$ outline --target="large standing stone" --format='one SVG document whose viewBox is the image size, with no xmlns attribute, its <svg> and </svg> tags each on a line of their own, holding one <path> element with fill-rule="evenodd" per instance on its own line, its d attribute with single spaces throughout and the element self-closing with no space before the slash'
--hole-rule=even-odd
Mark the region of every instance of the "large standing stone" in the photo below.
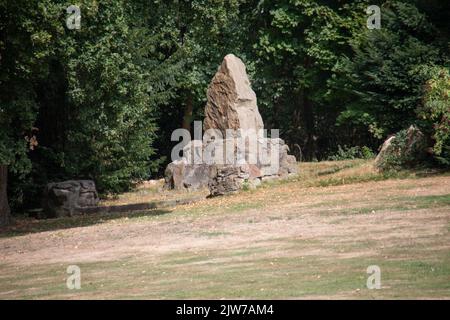
<svg viewBox="0 0 450 320">
<path fill-rule="evenodd" d="M 214 77 L 208 89 L 207 95 L 208 101 L 205 110 L 205 115 L 204 126 L 205 130 L 212 129 L 220 129 L 225 138 L 226 129 L 253 129 L 258 130 L 264 127 L 262 119 L 258 109 L 256 95 L 250 86 L 250 82 L 247 75 L 245 66 L 243 62 L 233 54 L 229 54 L 224 59 L 218 71 Z"/>
<path fill-rule="evenodd" d="M 208 89 L 204 125 L 205 131 L 213 129 L 221 133 L 221 137 L 214 132 L 205 132 L 204 141 L 192 141 L 183 150 L 184 157 L 168 165 L 165 176 L 167 189 L 196 189 L 208 186 L 212 196 L 235 192 L 248 183 L 250 187 L 259 185 L 261 181 L 282 178 L 297 173 L 297 165 L 295 157 L 288 154 L 289 149 L 282 139 L 276 138 L 265 138 L 263 133 L 264 125 L 258 109 L 256 94 L 252 89 L 243 62 L 233 54 L 229 54 L 224 59 Z M 226 134 L 229 129 L 235 132 L 231 137 Z"/>
<path fill-rule="evenodd" d="M 82 180 L 78 181 L 68 181 L 57 183 L 51 183 L 47 185 L 44 195 L 43 207 L 47 217 L 59 217 L 72 216 L 80 213 L 82 208 L 94 207 L 98 205 L 99 199 L 95 184 L 93 181 L 87 180 Z"/>
</svg>

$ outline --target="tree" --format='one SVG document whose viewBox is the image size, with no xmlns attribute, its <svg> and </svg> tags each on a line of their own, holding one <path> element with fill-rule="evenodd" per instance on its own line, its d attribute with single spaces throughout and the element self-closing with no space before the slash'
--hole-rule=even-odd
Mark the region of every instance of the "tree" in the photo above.
<svg viewBox="0 0 450 320">
<path fill-rule="evenodd" d="M 67 177 L 82 177 L 95 179 L 100 192 L 121 192 L 127 190 L 134 182 L 147 178 L 151 170 L 150 158 L 153 154 L 152 142 L 156 128 L 154 120 L 155 114 L 154 100 L 158 92 L 157 83 L 152 83 L 151 65 L 152 57 L 145 52 L 145 47 L 152 44 L 143 31 L 143 18 L 138 9 L 131 2 L 112 1 L 103 1 L 95 6 L 83 7 L 83 24 L 80 30 L 74 32 L 68 31 L 66 37 L 59 42 L 58 61 L 63 65 L 63 75 L 67 85 L 67 90 L 64 94 L 68 112 L 63 119 L 68 122 L 62 133 L 66 142 L 54 151 L 62 153 L 60 165 Z"/>
<path fill-rule="evenodd" d="M 51 46 L 48 46 L 49 34 L 39 22 L 45 12 L 41 9 L 51 4 L 45 1 L 38 4 L 27 1 L 19 0 L 17 1 L 0 1 L 0 84 L 1 88 L 0 95 L 0 165 L 2 169 L 1 189 L 2 193 L 2 211 L 7 212 L 6 196 L 7 172 L 21 179 L 31 171 L 31 163 L 28 157 L 28 153 L 36 144 L 36 138 L 33 134 L 33 124 L 36 118 L 38 107 L 34 86 L 36 80 L 46 76 L 47 72 L 47 58 L 52 50 Z"/>
<path fill-rule="evenodd" d="M 44 185 L 49 182 L 67 179 L 88 178 L 95 180 L 100 191 L 104 193 L 124 191 L 141 179 L 147 178 L 159 162 L 149 160 L 154 154 L 152 143 L 155 136 L 155 107 L 167 98 L 164 85 L 165 78 L 159 79 L 162 73 L 159 62 L 148 48 L 156 44 L 145 30 L 143 12 L 138 1 L 119 1 L 81 2 L 82 21 L 80 30 L 70 30 L 65 27 L 66 5 L 56 0 L 36 1 L 1 1 L 1 23 L 0 52 L 2 57 L 0 75 L 2 90 L 0 94 L 0 164 L 9 166 L 10 178 L 9 190 L 14 207 L 21 206 L 25 197 L 29 206 L 39 205 L 39 200 Z"/>
<path fill-rule="evenodd" d="M 239 15 L 239 11 L 242 0 L 196 0 L 192 1 L 181 0 L 177 1 L 151 1 L 149 6 L 145 0 L 146 23 L 148 36 L 155 41 L 155 46 L 150 49 L 158 58 L 162 69 L 167 69 L 163 76 L 167 79 L 165 89 L 169 97 L 158 105 L 158 135 L 155 147 L 159 153 L 166 156 L 166 163 L 173 147 L 171 141 L 171 132 L 181 127 L 190 130 L 192 122 L 197 118 L 201 117 L 206 100 L 206 92 L 209 84 L 224 56 L 230 52 L 240 56 L 240 29 L 241 23 Z"/>
<path fill-rule="evenodd" d="M 345 109 L 338 118 L 339 123 L 352 123 L 358 127 L 360 132 L 370 132 L 375 138 L 380 139 L 415 124 L 423 127 L 424 123 L 418 117 L 416 111 L 422 104 L 423 92 L 422 88 L 428 79 L 422 69 L 441 64 L 445 55 L 440 44 L 441 33 L 424 13 L 420 11 L 414 3 L 399 1 L 387 1 L 382 8 L 382 28 L 378 30 L 368 30 L 354 35 L 352 41 L 353 53 L 343 58 L 335 68 L 338 75 L 335 90 L 343 90 L 344 96 L 341 103 L 345 104 Z"/>
<path fill-rule="evenodd" d="M 426 121 L 428 125 L 429 133 L 434 140 L 434 144 L 433 151 L 436 158 L 441 164 L 450 167 L 450 68 L 446 67 L 435 67 L 424 70 L 429 76 L 430 78 L 424 87 L 424 93 L 423 106 L 418 111 L 420 117 Z"/>
<path fill-rule="evenodd" d="M 7 166 L 5 165 L 0 165 L 0 227 L 9 224 L 10 218 L 10 210 L 7 195 Z"/>
<path fill-rule="evenodd" d="M 250 24 L 249 31 L 254 42 L 252 53 L 256 60 L 254 85 L 258 95 L 262 112 L 268 126 L 281 129 L 281 134 L 291 146 L 299 145 L 303 151 L 303 159 L 308 160 L 323 158 L 328 149 L 333 147 L 331 142 L 337 134 L 332 130 L 337 111 L 327 100 L 328 88 L 327 83 L 333 74 L 332 70 L 340 55 L 348 49 L 348 41 L 351 29 L 357 27 L 359 20 L 353 17 L 361 5 L 359 1 L 340 4 L 330 1 L 304 1 L 284 0 L 282 1 L 260 1 L 253 11 L 253 20 Z"/>
</svg>

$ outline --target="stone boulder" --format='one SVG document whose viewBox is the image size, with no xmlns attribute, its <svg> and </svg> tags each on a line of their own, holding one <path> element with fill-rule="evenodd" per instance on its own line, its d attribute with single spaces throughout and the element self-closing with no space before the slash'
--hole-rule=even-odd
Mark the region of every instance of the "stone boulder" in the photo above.
<svg viewBox="0 0 450 320">
<path fill-rule="evenodd" d="M 374 163 L 377 168 L 381 168 L 383 163 L 388 156 L 388 155 L 392 154 L 394 150 L 393 149 L 392 143 L 395 138 L 395 134 L 384 141 L 376 158 Z"/>
<path fill-rule="evenodd" d="M 388 138 L 383 144 L 380 149 L 380 151 L 375 160 L 374 165 L 379 170 L 384 170 L 389 168 L 404 167 L 410 167 L 417 164 L 427 156 L 428 139 L 418 128 L 412 125 L 406 130 L 400 132 Z"/>
<path fill-rule="evenodd" d="M 250 174 L 248 166 L 219 166 L 215 168 L 216 171 L 209 183 L 210 196 L 220 196 L 228 194 L 234 193 L 242 189 L 245 182 L 249 180 Z"/>
<path fill-rule="evenodd" d="M 165 171 L 165 181 L 164 188 L 168 190 L 181 190 L 183 189 L 192 191 L 208 187 L 208 183 L 213 170 L 211 166 L 203 162 L 203 141 L 193 140 L 183 148 L 183 157 L 179 160 L 174 161 L 168 165 Z"/>
<path fill-rule="evenodd" d="M 72 216 L 82 213 L 82 208 L 96 207 L 99 203 L 99 199 L 95 184 L 93 181 L 87 180 L 80 180 L 78 181 L 73 180 L 69 181 L 48 184 L 44 193 L 43 206 L 45 214 L 48 218 Z"/>
<path fill-rule="evenodd" d="M 409 155 L 413 158 L 419 160 L 423 159 L 427 153 L 428 144 L 428 140 L 426 136 L 421 132 L 421 130 L 414 126 L 410 126 L 406 133 L 406 147 L 404 151 L 407 155 Z"/>
<path fill-rule="evenodd" d="M 165 173 L 165 189 L 186 190 L 196 190 L 207 187 L 209 180 L 214 169 L 213 166 L 205 164 L 189 164 L 185 157 L 180 160 L 174 161 L 167 166 Z"/>
<path fill-rule="evenodd" d="M 259 142 L 262 149 L 261 154 L 265 154 L 269 157 L 272 153 L 272 148 L 278 148 L 274 154 L 277 159 L 273 159 L 268 163 L 259 162 L 258 166 L 261 170 L 263 177 L 272 177 L 266 180 L 280 178 L 285 178 L 290 175 L 297 174 L 298 169 L 296 160 L 295 156 L 289 154 L 289 148 L 282 139 L 269 139 L 265 138 L 260 140 Z"/>
</svg>

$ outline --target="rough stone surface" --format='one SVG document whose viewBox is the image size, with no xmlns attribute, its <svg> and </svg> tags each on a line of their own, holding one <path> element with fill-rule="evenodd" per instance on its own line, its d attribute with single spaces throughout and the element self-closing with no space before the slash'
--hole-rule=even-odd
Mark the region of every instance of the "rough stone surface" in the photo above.
<svg viewBox="0 0 450 320">
<path fill-rule="evenodd" d="M 388 154 L 389 154 L 393 151 L 392 144 L 393 140 L 395 139 L 395 135 L 394 135 L 385 140 L 381 147 L 380 151 L 377 156 L 375 160 L 375 165 L 376 167 L 380 167 L 382 163 Z"/>
<path fill-rule="evenodd" d="M 253 129 L 258 130 L 264 127 L 262 119 L 258 109 L 256 94 L 251 88 L 244 63 L 233 54 L 229 54 L 224 59 L 222 64 L 213 79 L 208 89 L 207 95 L 208 101 L 205 110 L 205 115 L 204 126 L 205 130 L 212 129 L 217 129 L 221 130 L 224 137 L 226 129 Z"/>
<path fill-rule="evenodd" d="M 165 189 L 174 189 L 178 190 L 182 189 L 193 190 L 197 190 L 208 186 L 208 184 L 213 168 L 212 166 L 205 164 L 188 164 L 185 158 L 181 160 L 175 161 L 168 165 L 165 172 Z"/>
<path fill-rule="evenodd" d="M 95 184 L 93 181 L 87 180 L 80 180 L 78 181 L 68 181 L 57 183 L 51 183 L 47 185 L 44 195 L 43 205 L 44 211 L 47 217 L 59 217 L 72 216 L 79 213 L 79 208 L 86 208 L 98 206 L 99 199 Z"/>
<path fill-rule="evenodd" d="M 427 150 L 428 145 L 426 136 L 416 127 L 412 125 L 408 129 L 406 133 L 406 137 L 404 145 L 402 148 L 396 148 L 393 143 L 397 137 L 396 135 L 389 137 L 383 144 L 378 155 L 377 156 L 374 163 L 375 167 L 382 170 L 384 164 L 389 157 L 401 157 L 412 162 L 419 161 L 426 156 Z M 405 165 L 414 165 L 414 163 L 405 163 Z"/>
<path fill-rule="evenodd" d="M 174 189 L 179 190 L 183 189 L 192 190 L 196 190 L 207 187 L 210 178 L 214 168 L 210 165 L 206 163 L 203 163 L 203 146 L 202 141 L 193 140 L 183 148 L 183 153 L 184 157 L 169 164 L 165 171 L 165 189 Z"/>
<path fill-rule="evenodd" d="M 425 157 L 426 151 L 428 145 L 426 136 L 421 132 L 421 130 L 414 126 L 410 126 L 407 131 L 406 140 L 406 147 L 404 152 L 409 155 L 415 154 L 417 159 Z"/>
<path fill-rule="evenodd" d="M 209 187 L 211 196 L 219 196 L 234 193 L 240 190 L 243 186 L 245 182 L 249 179 L 250 175 L 248 170 L 248 166 L 223 166 L 221 167 L 215 167 L 216 173 L 209 183 Z"/>
<path fill-rule="evenodd" d="M 258 110 L 256 94 L 252 89 L 243 62 L 235 56 L 231 54 L 226 56 L 208 88 L 207 101 L 204 123 L 205 134 L 204 141 L 193 141 L 183 148 L 183 158 L 168 165 L 165 174 L 165 187 L 169 189 L 197 189 L 205 187 L 209 187 L 212 196 L 221 195 L 234 192 L 246 186 L 253 189 L 263 181 L 284 178 L 297 173 L 297 163 L 295 157 L 289 154 L 289 148 L 281 138 L 265 138 L 259 135 L 264 126 L 261 116 Z M 250 131 L 242 132 L 227 136 L 227 129 L 237 130 L 241 129 Z M 205 132 L 211 128 L 221 132 L 221 137 L 213 132 Z M 252 138 L 241 136 L 250 133 Z"/>
</svg>

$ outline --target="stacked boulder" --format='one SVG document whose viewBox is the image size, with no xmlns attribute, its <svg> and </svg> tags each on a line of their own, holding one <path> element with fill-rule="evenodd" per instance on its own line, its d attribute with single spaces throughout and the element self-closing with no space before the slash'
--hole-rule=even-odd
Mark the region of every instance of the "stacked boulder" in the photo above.
<svg viewBox="0 0 450 320">
<path fill-rule="evenodd" d="M 43 208 L 47 218 L 54 218 L 72 216 L 81 214 L 84 208 L 96 207 L 99 202 L 99 198 L 94 181 L 89 180 L 72 180 L 61 182 L 48 184 L 44 193 Z"/>
<path fill-rule="evenodd" d="M 183 151 L 183 157 L 168 165 L 165 177 L 167 189 L 185 189 L 194 190 L 208 186 L 212 196 L 228 194 L 237 191 L 247 184 L 251 187 L 257 186 L 264 180 L 284 178 L 297 173 L 297 165 L 295 157 L 288 154 L 289 149 L 282 139 L 273 136 L 269 138 L 265 137 L 263 121 L 258 109 L 256 95 L 251 87 L 244 63 L 232 54 L 228 54 L 225 58 L 208 89 L 204 123 L 205 134 L 202 141 L 195 140 L 186 145 Z"/>
</svg>

